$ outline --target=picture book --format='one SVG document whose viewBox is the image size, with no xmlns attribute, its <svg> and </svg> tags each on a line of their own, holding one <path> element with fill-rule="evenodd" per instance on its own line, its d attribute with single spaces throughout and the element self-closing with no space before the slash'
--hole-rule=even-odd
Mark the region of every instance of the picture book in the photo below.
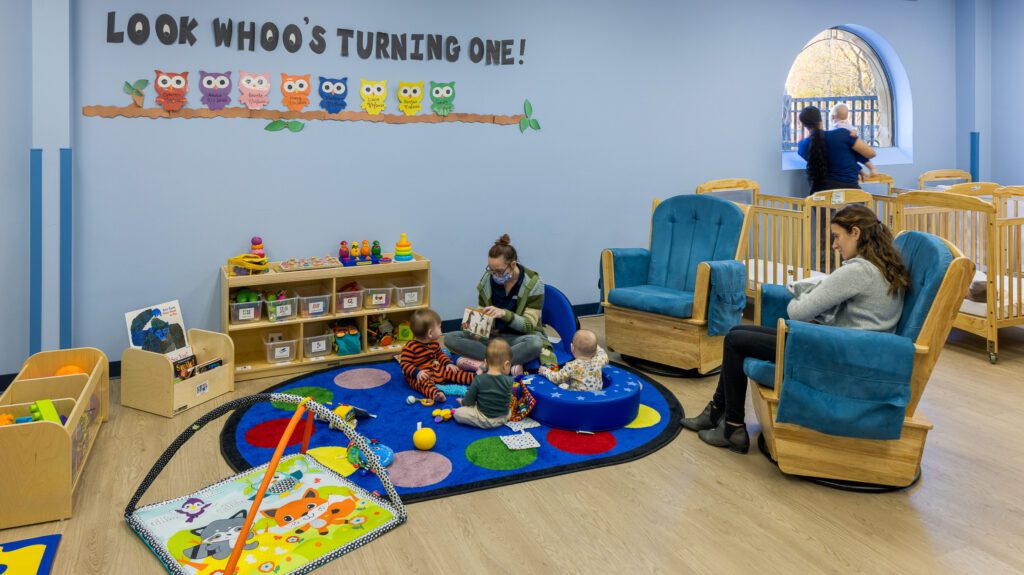
<svg viewBox="0 0 1024 575">
<path fill-rule="evenodd" d="M 177 380 L 183 380 L 193 376 L 195 374 L 194 371 L 198 363 L 195 355 L 189 355 L 189 356 L 173 362 L 174 373 Z"/>
<path fill-rule="evenodd" d="M 60 534 L 39 537 L 4 543 L 0 543 L 0 573 L 14 575 L 50 575 L 58 546 L 61 538 Z"/>
<path fill-rule="evenodd" d="M 223 361 L 221 358 L 217 358 L 206 362 L 195 367 L 194 373 L 197 375 L 214 369 L 223 365 Z"/>
<path fill-rule="evenodd" d="M 484 339 L 489 338 L 493 330 L 494 324 L 494 318 L 484 314 L 482 310 L 468 307 L 466 307 L 461 325 L 462 329 L 468 332 L 474 337 L 478 339 Z"/>
<path fill-rule="evenodd" d="M 130 338 L 130 346 L 135 349 L 140 349 L 166 355 L 172 361 L 177 361 L 193 354 L 188 344 L 179 302 L 176 300 L 132 311 L 124 315 Z"/>
</svg>

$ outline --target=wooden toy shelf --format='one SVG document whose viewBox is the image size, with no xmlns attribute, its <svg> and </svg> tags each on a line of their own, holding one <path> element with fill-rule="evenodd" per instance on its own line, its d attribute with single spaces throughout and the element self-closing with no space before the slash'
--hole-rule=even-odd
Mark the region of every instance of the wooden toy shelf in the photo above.
<svg viewBox="0 0 1024 575">
<path fill-rule="evenodd" d="M 271 262 L 266 273 L 246 276 L 231 275 L 228 265 L 221 268 L 222 331 L 230 337 L 234 344 L 236 381 L 313 371 L 334 365 L 369 359 L 384 359 L 401 351 L 401 345 L 368 348 L 367 327 L 371 317 L 384 314 L 396 325 L 409 317 L 413 311 L 430 306 L 429 260 L 415 253 L 412 261 L 370 265 L 328 268 L 286 272 L 280 271 L 280 262 Z M 263 292 L 286 290 L 324 295 L 330 294 L 329 304 L 324 313 L 310 317 L 295 316 L 281 321 L 270 321 L 266 303 L 262 304 L 259 320 L 232 323 L 231 299 L 242 288 Z M 401 306 L 392 301 L 388 307 L 374 309 L 363 307 L 342 311 L 335 295 L 340 288 L 351 282 L 379 288 L 404 281 L 423 288 L 417 300 Z M 330 323 L 345 319 L 359 330 L 361 344 L 361 353 L 341 356 L 331 353 L 317 357 L 307 357 L 305 341 L 309 338 L 325 334 Z M 265 336 L 272 333 L 282 334 L 285 341 L 295 341 L 296 349 L 293 360 L 280 362 L 269 361 Z"/>
<path fill-rule="evenodd" d="M 72 516 L 72 497 L 103 422 L 107 420 L 109 401 L 109 375 L 107 358 L 99 349 L 81 348 L 37 353 L 26 360 L 17 376 L 0 397 L 0 413 L 9 413 L 16 417 L 28 416 L 33 401 L 52 400 L 57 413 L 67 419 L 63 424 L 43 421 L 0 426 L 0 504 L 0 529 L 67 518 Z M 86 372 L 81 374 L 54 376 L 55 371 L 66 365 L 76 365 Z"/>
</svg>

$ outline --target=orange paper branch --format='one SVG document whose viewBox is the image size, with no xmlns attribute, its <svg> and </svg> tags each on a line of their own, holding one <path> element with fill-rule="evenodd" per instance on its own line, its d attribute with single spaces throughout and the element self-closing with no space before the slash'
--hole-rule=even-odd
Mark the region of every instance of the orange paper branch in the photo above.
<svg viewBox="0 0 1024 575">
<path fill-rule="evenodd" d="M 272 120 L 320 120 L 381 122 L 391 124 L 463 122 L 503 125 L 517 125 L 524 115 L 503 115 L 460 113 L 454 112 L 447 116 L 427 115 L 408 116 L 399 114 L 387 114 L 371 115 L 364 112 L 344 111 L 332 115 L 323 110 L 293 111 L 268 109 L 252 110 L 242 107 L 228 107 L 221 110 L 212 110 L 204 108 L 184 108 L 176 112 L 168 112 L 161 108 L 143 108 L 132 106 L 84 106 L 82 112 L 84 116 L 110 118 L 118 117 L 159 119 L 164 118 L 246 118 Z"/>
</svg>

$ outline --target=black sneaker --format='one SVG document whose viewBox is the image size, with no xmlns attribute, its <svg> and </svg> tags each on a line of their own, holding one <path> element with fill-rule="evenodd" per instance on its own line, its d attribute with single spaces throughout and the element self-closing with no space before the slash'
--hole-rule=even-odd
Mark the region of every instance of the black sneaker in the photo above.
<svg viewBox="0 0 1024 575">
<path fill-rule="evenodd" d="M 750 440 L 745 425 L 733 428 L 731 435 L 726 438 L 726 431 L 727 423 L 723 418 L 715 428 L 702 430 L 698 434 L 699 438 L 706 443 L 719 447 L 728 447 L 731 451 L 744 454 L 748 452 L 750 444 Z"/>
<path fill-rule="evenodd" d="M 696 417 L 682 419 L 682 426 L 687 429 L 695 431 L 700 431 L 715 428 L 723 418 L 724 411 L 716 418 L 712 418 L 713 402 L 709 402 L 702 412 Z"/>
</svg>

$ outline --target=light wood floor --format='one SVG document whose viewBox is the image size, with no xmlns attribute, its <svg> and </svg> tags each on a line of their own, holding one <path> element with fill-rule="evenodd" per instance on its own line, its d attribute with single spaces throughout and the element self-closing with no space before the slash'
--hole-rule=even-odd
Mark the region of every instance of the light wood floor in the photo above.
<svg viewBox="0 0 1024 575">
<path fill-rule="evenodd" d="M 409 522 L 383 538 L 321 569 L 318 573 L 777 573 L 1024 573 L 1024 431 L 1024 331 L 1005 330 L 1000 364 L 989 365 L 982 340 L 954 331 L 923 398 L 922 408 L 935 425 L 926 448 L 922 481 L 910 491 L 883 495 L 861 495 L 831 490 L 784 476 L 754 449 L 746 457 L 707 446 L 686 430 L 664 449 L 636 462 L 411 505 Z M 205 405 L 173 420 L 119 407 L 114 383 L 110 422 L 104 427 L 86 467 L 70 520 L 0 531 L 0 542 L 63 532 L 55 573 L 82 575 L 163 573 L 157 560 L 121 519 L 124 506 L 151 465 L 177 434 L 213 405 Z M 232 474 L 218 452 L 220 423 L 199 433 L 178 455 L 142 503 L 178 496 Z M 695 380 L 662 379 L 691 414 L 700 410 L 712 394 L 715 378 Z M 257 393 L 277 380 L 240 383 L 234 396 Z M 583 318 L 584 326 L 603 334 L 602 318 Z"/>
</svg>

